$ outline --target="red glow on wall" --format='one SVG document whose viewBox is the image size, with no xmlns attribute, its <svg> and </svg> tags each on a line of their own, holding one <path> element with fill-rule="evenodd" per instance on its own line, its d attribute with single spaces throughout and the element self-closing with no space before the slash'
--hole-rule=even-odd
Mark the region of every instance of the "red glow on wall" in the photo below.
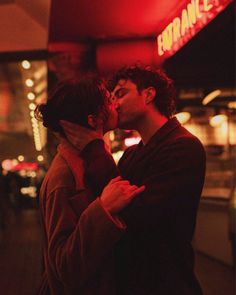
<svg viewBox="0 0 236 295">
<path fill-rule="evenodd" d="M 8 125 L 8 121 L 7 119 L 9 115 L 11 104 L 11 93 L 9 85 L 7 82 L 3 83 L 3 81 L 1 85 L 0 96 L 0 131 L 8 131 L 9 126 Z"/>
<path fill-rule="evenodd" d="M 139 40 L 137 41 L 120 41 L 108 43 L 101 44 L 97 46 L 96 58 L 97 62 L 97 66 L 100 72 L 105 73 L 103 72 L 108 72 L 116 70 L 124 66 L 132 64 L 140 63 L 144 65 L 160 65 L 163 60 L 159 58 L 156 54 L 156 45 L 155 40 Z"/>
<path fill-rule="evenodd" d="M 167 58 L 174 54 L 177 51 L 193 37 L 204 27 L 232 2 L 232 0 L 190 0 L 186 5 L 184 9 L 177 15 L 173 19 L 157 37 L 158 56 L 163 58 Z"/>
</svg>

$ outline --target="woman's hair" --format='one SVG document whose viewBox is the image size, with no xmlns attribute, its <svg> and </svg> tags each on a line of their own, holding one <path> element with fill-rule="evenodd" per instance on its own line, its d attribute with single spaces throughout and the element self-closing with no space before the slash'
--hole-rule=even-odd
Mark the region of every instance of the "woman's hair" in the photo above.
<svg viewBox="0 0 236 295">
<path fill-rule="evenodd" d="M 92 128 L 88 123 L 87 119 L 89 114 L 96 115 L 102 112 L 105 121 L 108 115 L 106 110 L 107 98 L 107 89 L 104 81 L 96 76 L 88 75 L 79 79 L 70 79 L 65 81 L 59 82 L 49 94 L 48 100 L 46 104 L 38 105 L 35 111 L 35 115 L 38 120 L 43 121 L 43 125 L 55 132 L 59 132 L 63 135 L 63 130 L 59 123 L 60 120 L 64 120 L 81 125 L 85 127 Z"/>
</svg>

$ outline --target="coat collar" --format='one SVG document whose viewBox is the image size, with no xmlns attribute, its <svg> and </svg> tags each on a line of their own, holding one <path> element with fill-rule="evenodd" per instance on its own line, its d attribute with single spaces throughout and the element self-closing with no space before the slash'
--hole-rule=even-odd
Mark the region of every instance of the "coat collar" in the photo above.
<svg viewBox="0 0 236 295">
<path fill-rule="evenodd" d="M 162 141 L 163 141 L 164 138 L 168 136 L 168 134 L 181 125 L 177 119 L 176 117 L 173 117 L 167 121 L 161 128 L 156 131 L 154 135 L 150 138 L 146 145 L 144 145 L 142 141 L 140 141 L 138 145 L 141 149 L 142 146 L 145 150 L 145 147 L 147 147 L 149 148 L 156 145 L 158 143 Z"/>
<path fill-rule="evenodd" d="M 137 179 L 141 171 L 146 168 L 147 159 L 149 159 L 151 154 L 153 150 L 157 150 L 165 141 L 173 130 L 181 126 L 177 119 L 174 117 L 169 120 L 159 129 L 156 132 L 150 139 L 145 146 L 141 140 L 135 148 L 134 147 L 130 149 L 130 153 L 127 153 L 125 158 L 119 162 L 119 167 L 122 171 L 123 176 L 129 179 Z M 125 167 L 124 169 L 121 167 Z"/>
</svg>

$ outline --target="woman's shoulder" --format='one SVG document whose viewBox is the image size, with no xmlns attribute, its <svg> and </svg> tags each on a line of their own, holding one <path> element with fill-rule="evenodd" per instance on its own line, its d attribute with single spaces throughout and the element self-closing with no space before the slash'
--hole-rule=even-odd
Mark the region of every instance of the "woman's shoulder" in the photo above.
<svg viewBox="0 0 236 295">
<path fill-rule="evenodd" d="M 47 194 L 49 194 L 53 191 L 60 188 L 64 188 L 67 187 L 71 189 L 75 188 L 75 182 L 73 174 L 69 166 L 62 156 L 59 155 L 61 154 L 56 154 L 47 173 L 46 173 L 42 186 L 42 188 L 47 187 Z"/>
</svg>

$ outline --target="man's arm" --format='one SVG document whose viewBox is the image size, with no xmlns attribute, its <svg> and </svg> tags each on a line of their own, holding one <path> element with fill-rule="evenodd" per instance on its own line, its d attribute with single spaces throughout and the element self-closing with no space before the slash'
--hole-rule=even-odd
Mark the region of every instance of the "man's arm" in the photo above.
<svg viewBox="0 0 236 295">
<path fill-rule="evenodd" d="M 138 197 L 126 208 L 121 212 L 121 216 L 129 227 L 142 229 L 148 231 L 153 230 L 156 232 L 160 229 L 159 234 L 168 234 L 168 232 L 161 233 L 162 229 L 174 228 L 185 237 L 190 238 L 193 230 L 198 204 L 204 180 L 205 170 L 205 152 L 198 140 L 187 138 L 182 138 L 158 151 L 154 157 L 150 158 L 139 175 L 141 180 L 137 180 L 136 185 L 145 185 L 145 191 Z M 125 168 L 126 154 L 120 165 L 121 172 Z"/>
<path fill-rule="evenodd" d="M 165 147 L 152 158 L 147 161 L 146 165 L 141 172 L 141 180 L 132 183 L 138 185 L 145 185 L 145 191 L 139 196 L 126 208 L 122 211 L 120 215 L 129 227 L 137 228 L 147 230 L 156 230 L 158 227 L 163 228 L 163 223 L 167 229 L 169 224 L 173 229 L 173 226 L 182 232 L 183 235 L 190 237 L 193 229 L 200 196 L 204 180 L 205 170 L 205 152 L 200 142 L 194 138 L 182 138 Z M 125 152 L 120 162 L 120 170 L 125 172 L 125 163 L 132 155 L 133 146 Z M 88 159 L 91 171 L 91 175 L 96 181 L 97 173 L 92 174 L 93 171 L 96 171 L 96 158 L 94 162 L 92 157 L 88 157 Z M 106 158 L 101 156 L 102 162 L 106 168 L 105 163 L 112 162 L 110 158 Z M 101 154 L 106 154 L 105 146 L 100 146 Z M 91 156 L 93 149 L 96 150 L 94 142 L 91 142 Z M 189 226 L 184 224 L 185 222 L 189 223 Z"/>
</svg>

